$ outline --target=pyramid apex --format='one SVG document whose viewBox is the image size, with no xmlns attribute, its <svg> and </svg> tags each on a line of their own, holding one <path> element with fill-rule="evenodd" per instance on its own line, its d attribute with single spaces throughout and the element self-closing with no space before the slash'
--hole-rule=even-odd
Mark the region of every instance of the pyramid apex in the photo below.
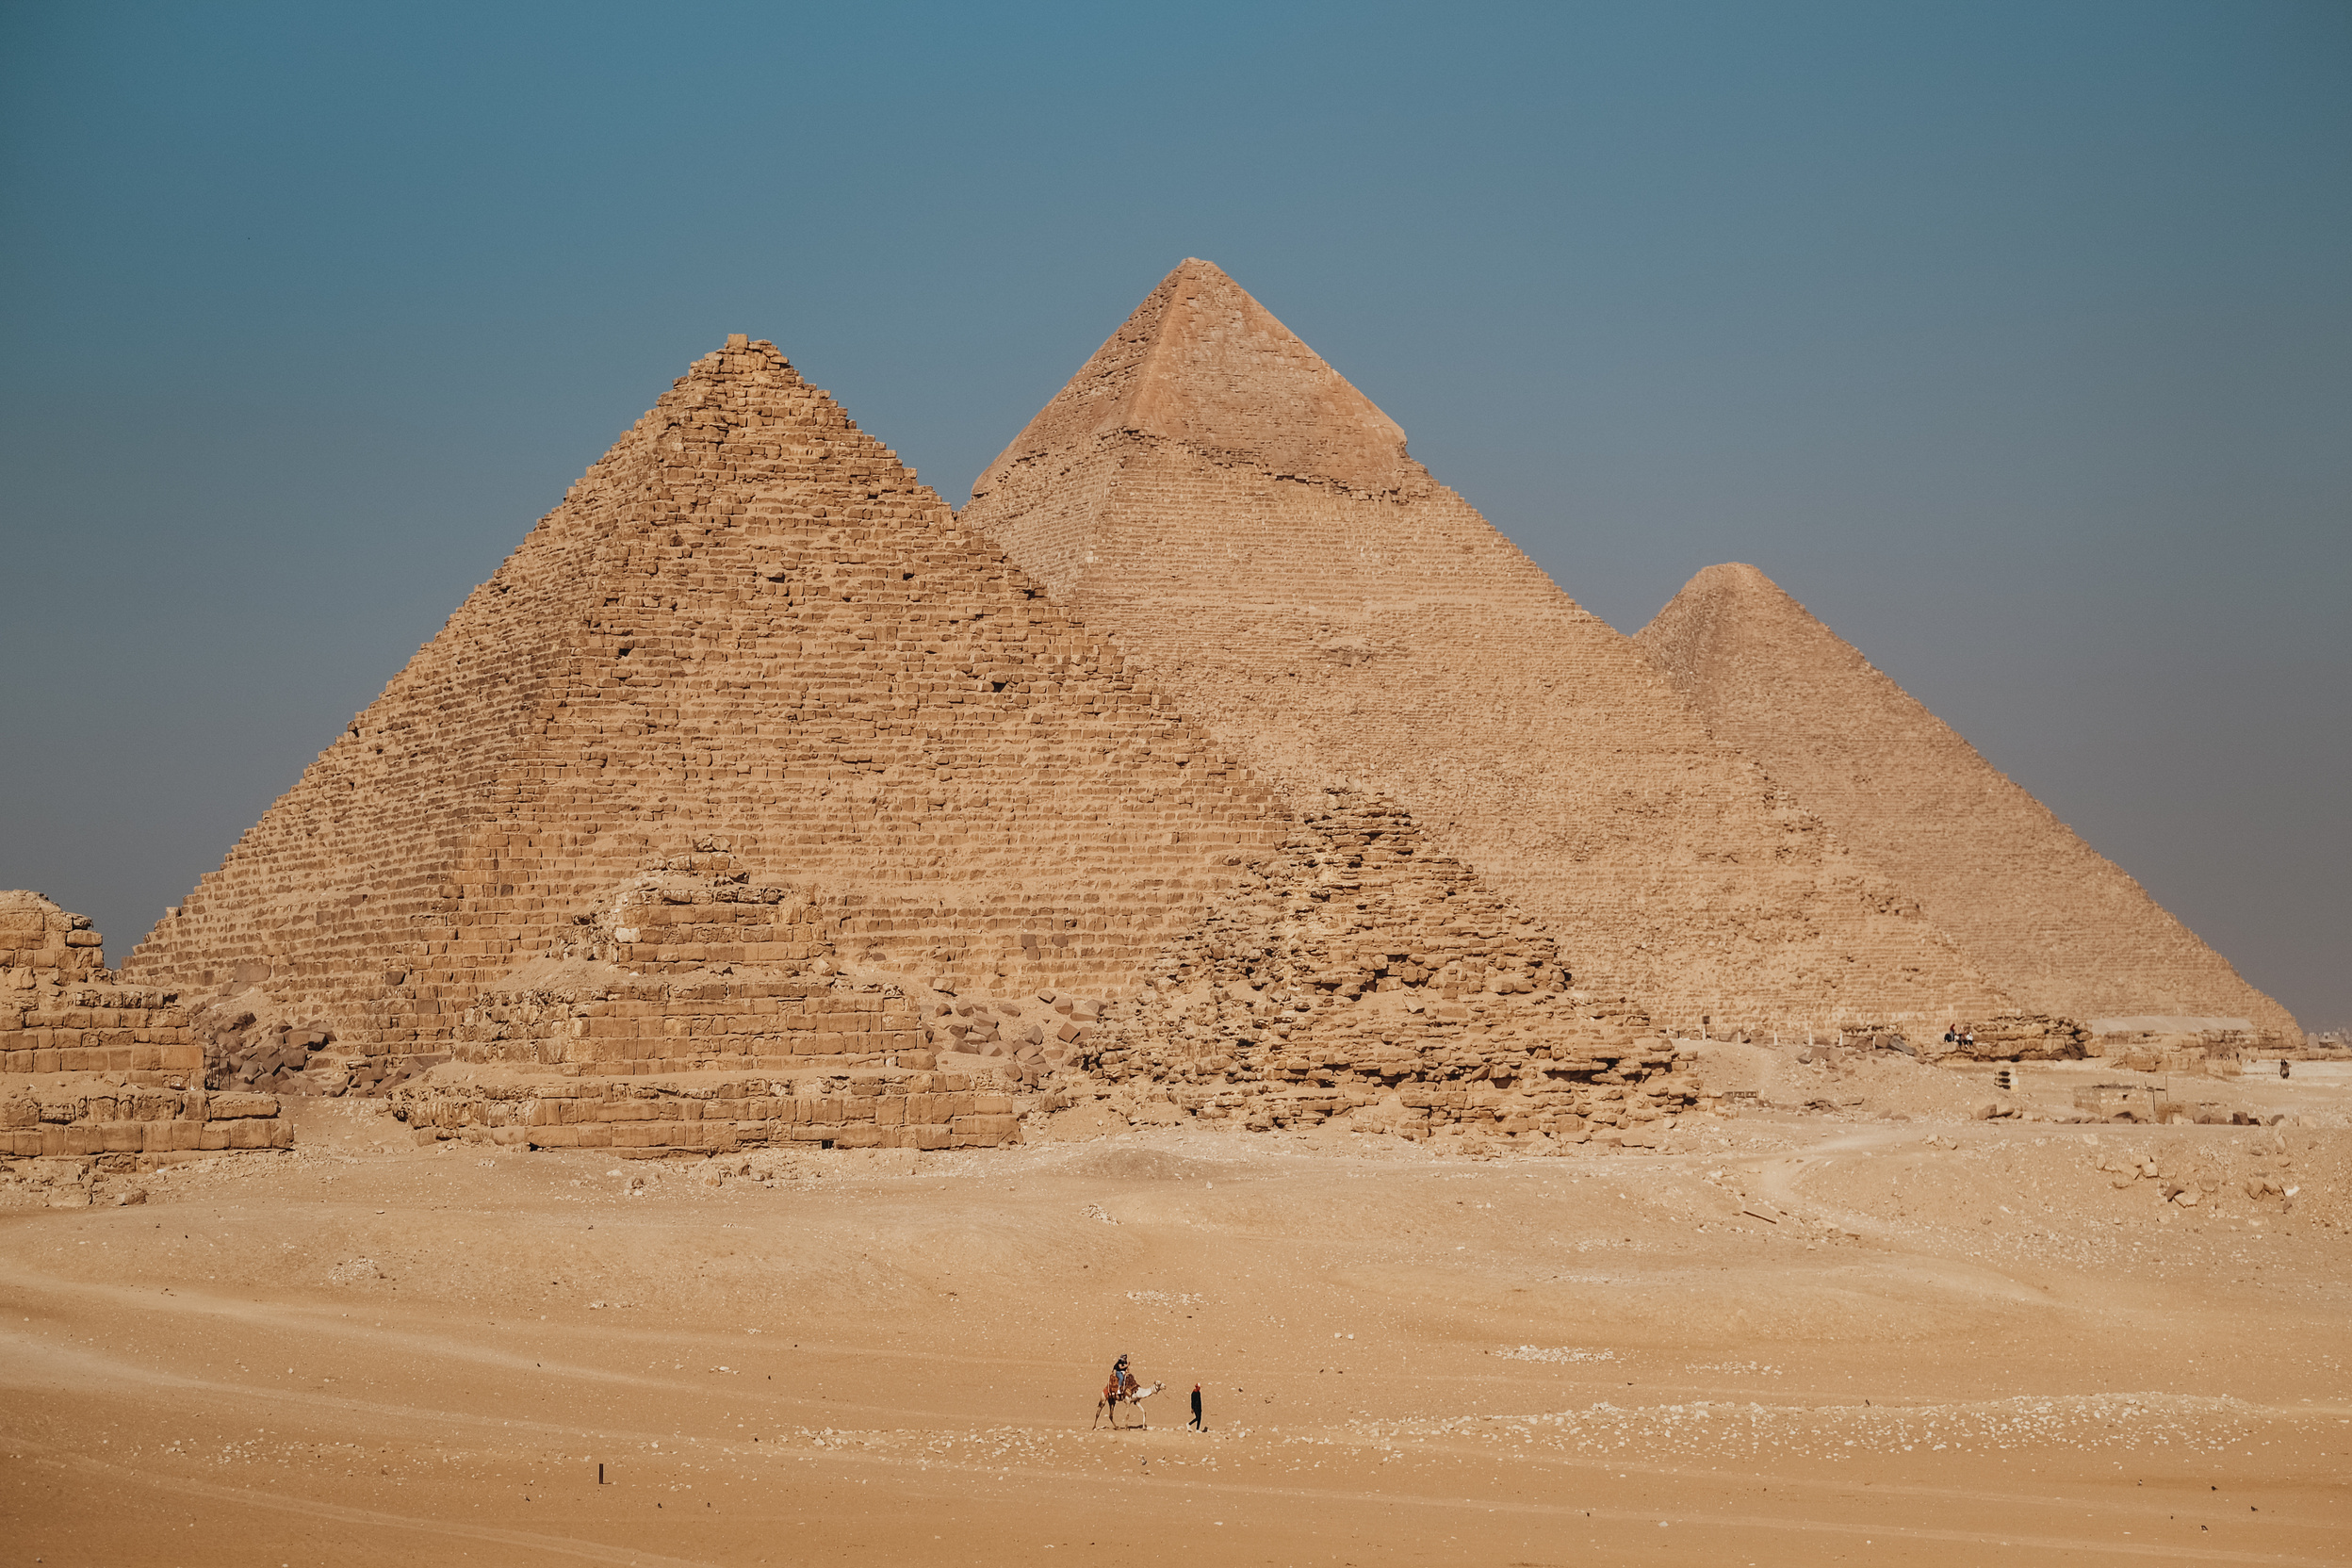
<svg viewBox="0 0 2352 1568">
<path fill-rule="evenodd" d="M 1690 578 L 1676 596 L 1718 596 L 1728 594 L 1750 594 L 1763 592 L 1787 597 L 1785 591 L 1758 567 L 1745 563 L 1723 563 L 1705 567 Z"/>
<path fill-rule="evenodd" d="M 1669 629 L 1698 616 L 1710 622 L 1728 607 L 1738 605 L 1740 615 L 1794 616 L 1814 619 L 1805 607 L 1759 568 L 1746 563 L 1723 563 L 1707 566 L 1692 576 L 1659 612 L 1642 635 L 1655 642 L 1665 636 Z"/>
<path fill-rule="evenodd" d="M 1660 674 L 1689 694 L 1703 680 L 1702 671 L 1735 646 L 1760 639 L 1777 645 L 1817 643 L 1834 658 L 1861 659 L 1802 604 L 1752 564 L 1723 563 L 1702 568 L 1635 636 L 1634 643 Z"/>
<path fill-rule="evenodd" d="M 1186 257 L 1174 268 L 975 483 L 974 496 L 987 492 L 1011 466 L 1054 454 L 1070 457 L 1097 438 L 1123 433 L 1173 441 L 1254 464 L 1281 475 L 1332 480 L 1361 490 L 1394 490 L 1413 471 L 1402 430 L 1217 266 L 1199 257 Z"/>
<path fill-rule="evenodd" d="M 775 361 L 790 363 L 771 340 L 752 336 L 743 333 L 726 334 L 721 344 L 702 354 L 694 363 L 698 368 L 718 365 L 724 355 L 754 354 Z"/>
</svg>

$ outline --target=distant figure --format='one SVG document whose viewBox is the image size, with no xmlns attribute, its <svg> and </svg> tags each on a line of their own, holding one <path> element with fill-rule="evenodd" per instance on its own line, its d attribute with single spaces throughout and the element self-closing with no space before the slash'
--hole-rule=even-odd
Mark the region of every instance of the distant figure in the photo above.
<svg viewBox="0 0 2352 1568">
<path fill-rule="evenodd" d="M 2279 1076 L 2284 1080 L 2291 1076 L 2289 1060 L 2281 1058 L 2278 1064 Z"/>
<path fill-rule="evenodd" d="M 1102 1390 L 1095 1414 L 1095 1424 L 1100 1425 L 1107 1415 L 1113 1429 L 1122 1427 L 1119 1413 L 1122 1406 L 1134 1411 L 1134 1425 L 1148 1425 L 1140 1408 L 1143 1401 L 1165 1390 L 1165 1381 L 1141 1386 L 1130 1369 L 1128 1357 L 1122 1354 L 1115 1364 L 1110 1380 Z"/>
<path fill-rule="evenodd" d="M 1200 1385 L 1195 1383 L 1190 1397 L 1191 1418 L 1189 1424 L 1190 1428 L 1197 1430 L 1204 1430 L 1203 1420 L 1203 1402 Z"/>
<path fill-rule="evenodd" d="M 1949 1025 L 1943 1037 L 1943 1042 L 1949 1050 L 1956 1048 L 1959 1042 L 1956 1025 Z"/>
<path fill-rule="evenodd" d="M 1960 1037 L 1960 1044 L 1963 1049 L 1972 1051 L 1975 1042 L 1973 1037 L 1972 1028 L 1964 1028 Z"/>
</svg>

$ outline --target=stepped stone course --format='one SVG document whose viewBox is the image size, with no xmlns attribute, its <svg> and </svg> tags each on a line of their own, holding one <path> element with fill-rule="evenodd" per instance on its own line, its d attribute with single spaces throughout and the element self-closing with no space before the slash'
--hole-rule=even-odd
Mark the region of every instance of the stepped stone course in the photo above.
<svg viewBox="0 0 2352 1568">
<path fill-rule="evenodd" d="M 962 520 L 986 531 L 1090 627 L 1111 632 L 1187 713 L 1295 799 L 1338 785 L 1394 797 L 1431 839 L 1564 941 L 1606 988 L 1640 995 L 1664 1018 L 1803 1021 L 1990 1015 L 2010 1005 L 1901 888 L 1862 862 L 1752 764 L 1714 740 L 1690 699 L 1657 674 L 1629 641 L 1584 611 L 1462 499 L 1408 456 L 1401 431 L 1227 276 L 1194 259 L 1176 269 L 977 481 Z"/>
<path fill-rule="evenodd" d="M 1960 942 L 1969 960 L 2025 1010 L 2082 1020 L 2131 1014 L 2234 1015 L 2249 1019 L 2270 1037 L 2301 1040 L 2293 1018 L 2149 897 L 2135 880 L 2098 853 L 1895 682 L 1753 566 L 1726 564 L 1699 572 L 1636 639 L 1658 671 L 1697 704 L 1716 736 L 1744 751 L 1882 873 L 1918 897 L 1930 919 Z"/>
</svg>

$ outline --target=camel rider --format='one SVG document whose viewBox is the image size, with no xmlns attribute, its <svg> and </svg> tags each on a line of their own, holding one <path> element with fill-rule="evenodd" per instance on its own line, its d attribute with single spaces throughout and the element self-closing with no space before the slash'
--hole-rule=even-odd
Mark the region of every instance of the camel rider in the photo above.
<svg viewBox="0 0 2352 1568">
<path fill-rule="evenodd" d="M 1123 1352 L 1118 1359 L 1114 1366 L 1111 1386 L 1119 1396 L 1125 1396 L 1133 1394 L 1137 1386 L 1136 1380 L 1129 1366 L 1129 1356 Z"/>
</svg>

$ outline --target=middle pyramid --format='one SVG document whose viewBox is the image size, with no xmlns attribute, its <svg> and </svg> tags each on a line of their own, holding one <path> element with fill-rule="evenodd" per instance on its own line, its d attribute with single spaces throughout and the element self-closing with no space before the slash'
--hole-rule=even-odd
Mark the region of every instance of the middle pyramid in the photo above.
<svg viewBox="0 0 2352 1568">
<path fill-rule="evenodd" d="M 1462 498 L 1408 455 L 1403 431 L 1220 270 L 1189 258 L 1168 275 L 980 478 L 959 520 L 988 533 L 1087 626 L 1114 633 L 1158 687 L 1277 788 L 1295 797 L 1338 783 L 1389 794 L 1413 811 L 1436 843 L 1544 922 L 1584 962 L 1578 984 L 1606 983 L 1644 998 L 1662 1020 L 1794 1024 L 1984 1016 L 2012 1007 L 1910 900 L 1785 796 L 1755 765 L 1715 742 L 1690 699 L 1658 676 L 1632 641 L 1586 612 Z"/>
</svg>

